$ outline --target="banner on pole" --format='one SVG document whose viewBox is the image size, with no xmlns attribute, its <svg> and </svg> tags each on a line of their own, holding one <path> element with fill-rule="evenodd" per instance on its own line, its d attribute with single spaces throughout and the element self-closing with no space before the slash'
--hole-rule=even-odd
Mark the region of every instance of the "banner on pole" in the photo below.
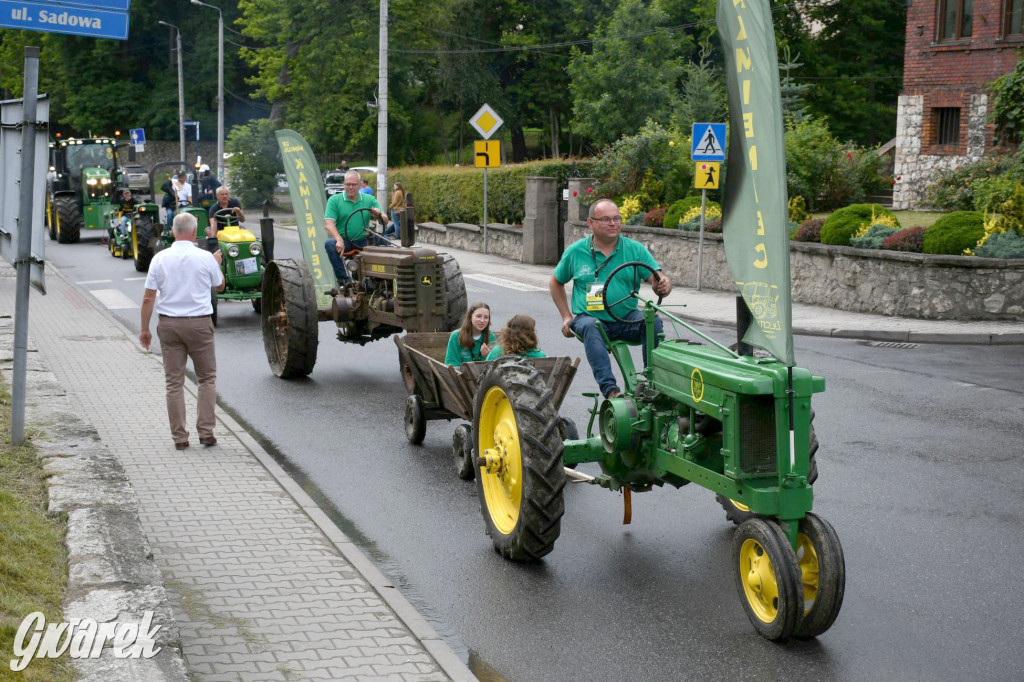
<svg viewBox="0 0 1024 682">
<path fill-rule="evenodd" d="M 782 109 L 774 28 L 767 0 L 747 0 L 741 4 L 729 0 L 718 0 L 717 26 L 725 58 L 730 115 L 729 168 L 723 203 L 723 235 L 729 269 L 754 319 L 743 339 L 747 343 L 764 349 L 788 366 L 794 365 L 787 193 Z"/>
</svg>

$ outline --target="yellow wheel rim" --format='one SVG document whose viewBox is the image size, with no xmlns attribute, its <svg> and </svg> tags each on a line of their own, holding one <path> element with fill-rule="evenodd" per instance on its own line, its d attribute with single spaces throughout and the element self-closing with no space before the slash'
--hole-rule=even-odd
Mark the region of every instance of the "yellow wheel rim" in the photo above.
<svg viewBox="0 0 1024 682">
<path fill-rule="evenodd" d="M 766 623 L 772 623 L 778 615 L 779 599 L 779 590 L 772 564 L 763 547 L 756 540 L 749 538 L 743 542 L 739 552 L 740 564 L 739 568 L 744 594 L 751 609 L 757 618 Z"/>
<path fill-rule="evenodd" d="M 495 528 L 503 534 L 507 535 L 513 532 L 518 523 L 522 496 L 522 462 L 518 430 L 512 406 L 505 392 L 499 387 L 492 387 L 486 393 L 479 413 L 478 444 L 477 451 L 486 462 L 478 471 L 488 512 Z"/>
<path fill-rule="evenodd" d="M 750 507 L 741 503 L 740 503 L 735 500 L 730 499 L 730 501 L 735 508 L 741 511 L 746 512 L 750 512 Z"/>
<path fill-rule="evenodd" d="M 804 603 L 804 612 L 806 613 L 813 607 L 819 588 L 819 561 L 812 542 L 806 534 L 798 533 L 798 539 L 797 554 L 801 575 Z"/>
<path fill-rule="evenodd" d="M 139 253 L 137 237 L 137 233 L 133 226 L 132 235 L 132 245 L 133 253 L 137 258 Z"/>
</svg>

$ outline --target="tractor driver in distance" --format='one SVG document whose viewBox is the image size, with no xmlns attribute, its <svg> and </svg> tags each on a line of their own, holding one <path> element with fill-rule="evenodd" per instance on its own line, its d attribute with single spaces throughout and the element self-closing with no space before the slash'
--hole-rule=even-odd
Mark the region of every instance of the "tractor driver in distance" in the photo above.
<svg viewBox="0 0 1024 682">
<path fill-rule="evenodd" d="M 231 220 L 235 224 L 239 224 L 245 221 L 245 216 L 241 208 L 238 200 L 230 197 L 229 191 L 226 187 L 222 186 L 216 190 L 216 200 L 211 206 L 209 210 L 209 224 L 206 230 L 206 234 L 208 238 L 215 238 L 219 229 L 215 215 L 220 211 L 227 209 L 231 210 L 234 218 L 226 218 L 222 213 L 221 221 Z"/>
<path fill-rule="evenodd" d="M 130 189 L 124 188 L 121 192 L 121 196 L 119 200 L 119 210 L 121 214 L 119 225 L 120 235 L 127 236 L 127 226 L 130 219 L 130 214 L 133 213 L 139 203 L 133 197 Z"/>
<path fill-rule="evenodd" d="M 659 273 L 659 280 L 652 275 L 647 278 L 659 296 L 669 295 L 672 285 L 644 244 L 619 234 L 622 221 L 617 205 L 609 199 L 600 199 L 590 206 L 587 224 L 593 234 L 570 245 L 555 268 L 549 283 L 551 296 L 562 318 L 562 334 L 567 337 L 577 336 L 584 344 L 585 353 L 601 393 L 609 399 L 621 394 L 611 367 L 610 359 L 597 324 L 602 323 L 609 340 L 644 341 L 645 329 L 643 314 L 637 307 L 636 298 L 630 298 L 615 307 L 616 314 L 628 322 L 616 322 L 603 307 L 602 294 L 608 275 L 618 266 L 631 261 L 641 261 Z M 633 278 L 619 275 L 613 280 L 607 296 L 608 302 L 617 301 L 629 295 Z M 565 285 L 572 280 L 573 284 L 571 308 L 566 296 Z M 660 317 L 655 317 L 655 335 L 662 334 L 663 323 Z"/>
<path fill-rule="evenodd" d="M 326 206 L 324 226 L 329 236 L 324 245 L 337 279 L 341 282 L 349 279 L 342 258 L 342 254 L 353 249 L 360 249 L 367 245 L 370 215 L 386 226 L 388 221 L 385 213 L 372 194 L 360 193 L 361 178 L 358 172 L 350 170 L 345 174 L 343 184 L 344 192 L 330 196 Z M 349 215 L 360 209 L 369 209 L 369 213 L 365 211 L 348 220 Z M 345 235 L 339 234 L 339 229 L 344 229 Z"/>
</svg>

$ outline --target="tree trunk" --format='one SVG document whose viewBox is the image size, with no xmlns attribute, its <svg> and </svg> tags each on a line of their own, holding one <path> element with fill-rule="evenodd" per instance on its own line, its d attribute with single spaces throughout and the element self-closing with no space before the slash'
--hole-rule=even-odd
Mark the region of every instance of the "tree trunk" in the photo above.
<svg viewBox="0 0 1024 682">
<path fill-rule="evenodd" d="M 285 49 L 285 58 L 282 63 L 278 78 L 278 85 L 285 86 L 290 84 L 291 79 L 288 69 L 289 61 L 295 58 L 298 54 L 301 44 L 297 41 L 289 41 Z M 273 102 L 270 114 L 270 120 L 276 122 L 282 121 L 286 112 L 287 104 L 287 96 Z"/>
<path fill-rule="evenodd" d="M 521 123 L 520 125 L 511 126 L 510 129 L 512 152 L 512 162 L 517 163 L 524 161 L 526 156 L 526 148 L 525 137 Z"/>
<path fill-rule="evenodd" d="M 450 153 L 442 113 L 438 105 L 436 91 L 431 94 L 432 96 L 433 104 L 438 118 L 440 141 L 444 151 L 446 165 L 451 165 Z"/>
<path fill-rule="evenodd" d="M 560 158 L 559 139 L 560 134 L 558 116 L 556 111 L 553 107 L 549 109 L 550 116 L 551 136 L 551 158 Z"/>
</svg>

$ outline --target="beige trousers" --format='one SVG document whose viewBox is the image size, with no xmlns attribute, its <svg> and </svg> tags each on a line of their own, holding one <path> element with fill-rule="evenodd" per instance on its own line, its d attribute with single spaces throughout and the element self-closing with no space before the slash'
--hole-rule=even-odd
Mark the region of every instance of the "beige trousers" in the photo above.
<svg viewBox="0 0 1024 682">
<path fill-rule="evenodd" d="M 216 359 L 214 339 L 214 329 L 211 317 L 187 318 L 166 317 L 161 315 L 157 327 L 157 334 L 160 341 L 165 372 L 166 400 L 172 436 L 175 443 L 188 442 L 189 433 L 187 427 L 183 386 L 187 360 L 191 356 L 198 381 L 198 411 L 196 428 L 200 438 L 212 437 L 215 423 L 216 385 Z"/>
</svg>

